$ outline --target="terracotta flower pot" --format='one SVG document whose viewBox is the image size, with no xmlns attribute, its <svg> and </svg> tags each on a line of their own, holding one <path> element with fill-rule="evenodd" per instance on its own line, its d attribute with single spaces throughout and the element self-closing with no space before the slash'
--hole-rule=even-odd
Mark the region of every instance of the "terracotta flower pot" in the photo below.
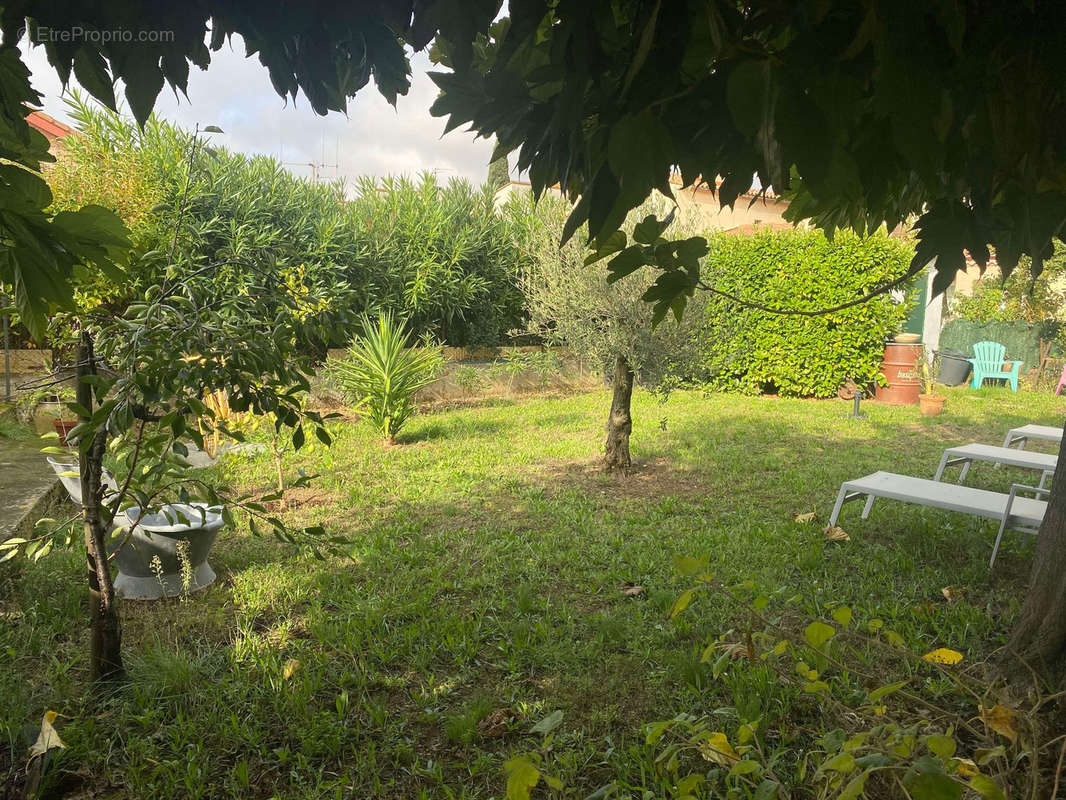
<svg viewBox="0 0 1066 800">
<path fill-rule="evenodd" d="M 939 415 L 943 410 L 946 400 L 945 396 L 929 394 L 919 394 L 919 404 L 922 415 L 929 416 Z"/>
<path fill-rule="evenodd" d="M 53 425 L 56 432 L 59 435 L 60 441 L 63 445 L 67 445 L 67 440 L 66 438 L 69 432 L 78 424 L 78 420 L 66 420 L 57 418 L 53 420 Z"/>
</svg>

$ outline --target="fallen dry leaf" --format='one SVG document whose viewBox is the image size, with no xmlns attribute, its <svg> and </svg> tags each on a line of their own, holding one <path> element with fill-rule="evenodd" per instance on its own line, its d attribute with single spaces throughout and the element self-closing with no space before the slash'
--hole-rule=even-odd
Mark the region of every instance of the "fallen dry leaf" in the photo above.
<svg viewBox="0 0 1066 800">
<path fill-rule="evenodd" d="M 714 732 L 706 735 L 706 739 L 699 744 L 699 752 L 705 760 L 727 767 L 739 760 L 740 754 L 733 748 L 725 734 L 721 732 Z"/>
<path fill-rule="evenodd" d="M 479 722 L 477 727 L 480 735 L 486 738 L 501 738 L 509 732 L 509 723 L 513 720 L 519 720 L 523 717 L 513 709 L 509 707 L 495 710 Z"/>
<path fill-rule="evenodd" d="M 645 590 L 643 586 L 626 583 L 622 587 L 622 594 L 627 597 L 637 597 L 644 594 Z"/>
<path fill-rule="evenodd" d="M 808 523 L 817 520 L 817 514 L 814 512 L 809 512 L 807 513 L 799 513 L 793 514 L 793 520 L 798 523 Z"/>
<path fill-rule="evenodd" d="M 952 602 L 960 598 L 961 594 L 960 590 L 953 586 L 946 586 L 941 589 L 941 593 L 948 602 Z"/>
<path fill-rule="evenodd" d="M 53 748 L 65 748 L 66 746 L 61 740 L 53 725 L 58 716 L 56 711 L 47 711 L 43 717 L 38 738 L 29 750 L 30 759 L 43 755 Z"/>
<path fill-rule="evenodd" d="M 960 652 L 947 648 L 938 648 L 922 656 L 922 659 L 932 663 L 944 665 L 953 665 L 963 661 L 963 656 Z"/>
<path fill-rule="evenodd" d="M 1001 705 L 997 704 L 990 708 L 979 706 L 980 716 L 982 720 L 986 725 L 1010 740 L 1011 742 L 1015 742 L 1017 738 L 1017 732 L 1013 725 L 1014 714 L 1012 710 Z"/>
<path fill-rule="evenodd" d="M 976 764 L 972 759 L 964 758 L 958 758 L 957 771 L 960 776 L 967 777 L 971 777 L 979 773 L 980 771 Z"/>
<path fill-rule="evenodd" d="M 722 653 L 726 653 L 732 658 L 745 658 L 749 656 L 749 649 L 746 644 L 739 642 L 720 641 L 714 644 L 713 649 Z"/>
<path fill-rule="evenodd" d="M 830 541 L 850 541 L 850 537 L 840 526 L 832 526 L 824 529 L 825 538 Z"/>
</svg>

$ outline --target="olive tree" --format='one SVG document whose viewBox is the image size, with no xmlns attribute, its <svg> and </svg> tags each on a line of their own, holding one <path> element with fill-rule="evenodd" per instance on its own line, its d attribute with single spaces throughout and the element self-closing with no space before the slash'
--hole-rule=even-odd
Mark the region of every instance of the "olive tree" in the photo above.
<svg viewBox="0 0 1066 800">
<path fill-rule="evenodd" d="M 672 320 L 653 327 L 653 308 L 640 299 L 652 283 L 650 274 L 637 275 L 623 281 L 614 281 L 602 261 L 588 262 L 585 247 L 575 238 L 559 243 L 571 206 L 559 197 L 545 196 L 535 203 L 531 193 L 517 194 L 504 206 L 521 238 L 522 256 L 519 282 L 526 301 L 528 320 L 524 331 L 569 348 L 574 354 L 609 375 L 613 391 L 607 426 L 604 459 L 605 470 L 628 471 L 631 465 L 629 442 L 632 429 L 631 399 L 635 382 L 653 390 L 661 386 L 672 363 L 686 360 L 686 352 L 692 348 L 699 314 L 688 314 L 680 321 Z M 630 230 L 639 225 L 653 225 L 656 214 L 664 215 L 667 204 L 664 198 L 653 198 L 631 214 Z"/>
</svg>

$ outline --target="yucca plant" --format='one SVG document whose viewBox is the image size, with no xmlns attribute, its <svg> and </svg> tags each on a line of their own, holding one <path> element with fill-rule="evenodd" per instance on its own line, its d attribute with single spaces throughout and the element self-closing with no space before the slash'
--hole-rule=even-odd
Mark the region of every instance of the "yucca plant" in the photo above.
<svg viewBox="0 0 1066 800">
<path fill-rule="evenodd" d="M 395 318 L 391 312 L 381 312 L 375 322 L 363 315 L 364 334 L 354 339 L 344 360 L 332 362 L 332 370 L 338 384 L 348 397 L 364 409 L 367 417 L 390 445 L 413 411 L 413 399 L 418 390 L 435 380 L 443 371 L 444 358 L 441 347 L 424 342 L 419 346 L 409 347 L 403 320 Z"/>
</svg>

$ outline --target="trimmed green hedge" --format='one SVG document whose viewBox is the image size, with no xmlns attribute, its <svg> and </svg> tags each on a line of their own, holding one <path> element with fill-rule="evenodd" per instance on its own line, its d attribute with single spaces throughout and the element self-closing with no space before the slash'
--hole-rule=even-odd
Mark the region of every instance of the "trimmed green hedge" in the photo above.
<svg viewBox="0 0 1066 800">
<path fill-rule="evenodd" d="M 895 302 L 888 294 L 834 314 L 813 317 L 775 314 L 741 306 L 726 298 L 711 294 L 701 329 L 695 380 L 716 389 L 738 391 L 751 394 L 776 391 L 785 396 L 831 397 L 849 378 L 861 384 L 874 380 L 879 371 L 885 339 L 900 328 L 912 302 Z M 776 308 L 813 310 L 845 303 L 905 273 L 914 251 L 908 244 L 881 234 L 863 238 L 849 231 L 839 231 L 831 242 L 819 231 L 766 231 L 747 236 L 718 234 L 711 237 L 703 280 L 717 289 Z"/>
</svg>

